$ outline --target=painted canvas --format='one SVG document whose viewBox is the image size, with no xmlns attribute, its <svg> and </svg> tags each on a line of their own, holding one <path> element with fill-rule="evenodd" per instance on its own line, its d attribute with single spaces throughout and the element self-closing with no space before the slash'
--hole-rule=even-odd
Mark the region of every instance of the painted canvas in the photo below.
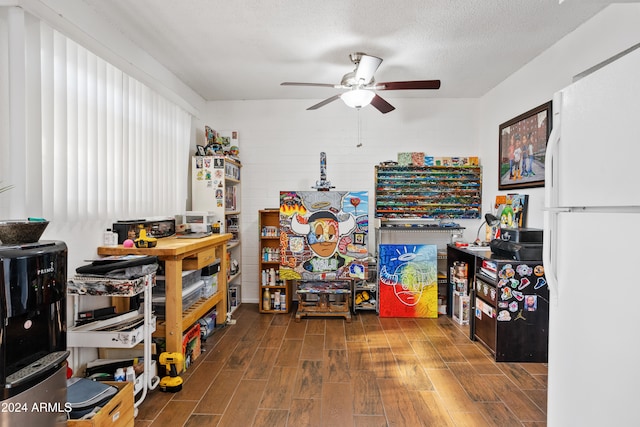
<svg viewBox="0 0 640 427">
<path fill-rule="evenodd" d="M 379 317 L 399 317 L 438 318 L 437 252 L 437 245 L 381 244 L 379 248 Z"/>
<path fill-rule="evenodd" d="M 367 276 L 368 262 L 368 193 L 364 191 L 281 191 L 280 198 L 280 278 L 288 280 L 330 280 L 363 279 Z"/>
</svg>

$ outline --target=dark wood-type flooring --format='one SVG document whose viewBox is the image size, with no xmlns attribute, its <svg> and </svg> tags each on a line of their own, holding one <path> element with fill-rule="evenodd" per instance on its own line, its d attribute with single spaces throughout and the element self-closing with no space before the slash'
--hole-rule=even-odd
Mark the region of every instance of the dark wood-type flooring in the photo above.
<svg viewBox="0 0 640 427">
<path fill-rule="evenodd" d="M 177 393 L 150 392 L 140 406 L 135 427 L 218 426 L 302 427 L 307 426 L 343 427 L 414 426 L 546 426 L 547 364 L 515 363 L 495 363 L 486 348 L 468 339 L 468 327 L 460 326 L 444 315 L 434 319 L 381 318 L 372 312 L 358 312 L 350 324 L 340 318 L 304 318 L 297 324 L 293 313 L 285 315 L 259 314 L 257 304 L 242 304 L 234 314 L 237 323 L 218 330 L 203 344 L 204 352 L 183 375 L 183 389 Z"/>
</svg>

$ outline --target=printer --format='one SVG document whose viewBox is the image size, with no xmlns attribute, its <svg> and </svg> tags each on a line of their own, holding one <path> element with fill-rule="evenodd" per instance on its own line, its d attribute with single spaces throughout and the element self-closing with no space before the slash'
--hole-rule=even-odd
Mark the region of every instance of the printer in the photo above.
<svg viewBox="0 0 640 427">
<path fill-rule="evenodd" d="M 543 230 L 534 228 L 501 228 L 499 238 L 491 241 L 490 246 L 492 253 L 502 258 L 510 259 L 518 261 L 527 260 L 542 260 Z"/>
</svg>

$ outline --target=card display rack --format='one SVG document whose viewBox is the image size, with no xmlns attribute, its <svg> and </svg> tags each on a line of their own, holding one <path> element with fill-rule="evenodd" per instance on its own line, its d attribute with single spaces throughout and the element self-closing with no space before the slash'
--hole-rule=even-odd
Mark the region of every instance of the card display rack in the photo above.
<svg viewBox="0 0 640 427">
<path fill-rule="evenodd" d="M 443 219 L 480 218 L 482 186 L 481 180 L 482 172 L 480 166 L 419 166 L 379 165 L 375 168 L 375 217 L 383 219 L 411 219 L 430 218 Z"/>
</svg>

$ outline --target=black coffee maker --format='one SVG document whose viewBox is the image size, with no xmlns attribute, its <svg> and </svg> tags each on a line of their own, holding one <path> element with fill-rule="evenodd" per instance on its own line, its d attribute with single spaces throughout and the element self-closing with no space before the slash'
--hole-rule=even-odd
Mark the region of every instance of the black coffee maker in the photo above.
<svg viewBox="0 0 640 427">
<path fill-rule="evenodd" d="M 0 388 L 0 403 L 5 407 L 16 407 L 16 411 L 0 413 L 0 425 L 13 425 L 10 421 L 26 425 L 63 425 L 66 421 L 66 360 L 69 354 L 66 348 L 66 292 L 67 270 L 67 245 L 62 241 L 41 241 L 36 243 L 17 245 L 0 245 Z"/>
</svg>

